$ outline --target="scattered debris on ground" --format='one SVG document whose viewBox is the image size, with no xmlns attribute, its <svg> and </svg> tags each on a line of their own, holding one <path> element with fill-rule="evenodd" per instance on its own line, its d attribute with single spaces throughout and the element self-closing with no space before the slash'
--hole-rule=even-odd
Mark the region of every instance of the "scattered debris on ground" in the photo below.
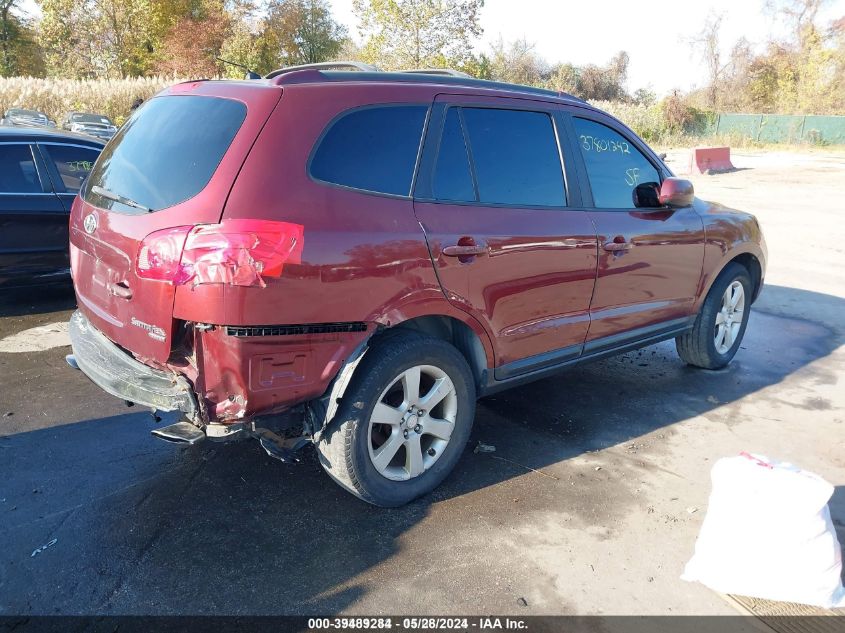
<svg viewBox="0 0 845 633">
<path fill-rule="evenodd" d="M 32 552 L 31 557 L 34 557 L 49 548 L 56 544 L 58 539 L 54 538 L 47 543 L 37 548 Z"/>
</svg>

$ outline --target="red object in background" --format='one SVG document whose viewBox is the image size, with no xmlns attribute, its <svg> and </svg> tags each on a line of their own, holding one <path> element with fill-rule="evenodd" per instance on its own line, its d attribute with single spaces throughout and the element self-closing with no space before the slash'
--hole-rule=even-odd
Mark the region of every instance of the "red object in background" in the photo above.
<svg viewBox="0 0 845 633">
<path fill-rule="evenodd" d="M 709 172 L 726 171 L 735 169 L 731 161 L 729 147 L 716 147 L 714 148 L 694 148 L 691 150 L 690 173 L 695 174 L 701 174 Z"/>
</svg>

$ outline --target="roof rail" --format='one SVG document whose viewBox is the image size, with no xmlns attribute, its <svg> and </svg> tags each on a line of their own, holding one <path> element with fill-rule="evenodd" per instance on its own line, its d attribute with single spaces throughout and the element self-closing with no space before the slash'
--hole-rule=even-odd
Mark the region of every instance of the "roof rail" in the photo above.
<svg viewBox="0 0 845 633">
<path fill-rule="evenodd" d="M 371 65 L 365 63 L 354 61 L 336 61 L 332 62 L 326 62 L 314 63 L 290 66 L 275 70 L 267 74 L 265 78 L 271 79 L 284 74 L 304 70 L 326 70 L 342 68 L 348 68 L 354 70 L 366 72 L 378 72 L 377 68 Z"/>
<path fill-rule="evenodd" d="M 567 93 L 541 88 L 497 81 L 477 79 L 465 73 L 451 69 L 416 69 L 392 72 L 386 72 L 365 63 L 352 61 L 337 61 L 291 66 L 273 71 L 265 77 L 274 80 L 277 85 L 291 83 L 309 83 L 318 81 L 357 82 L 380 82 L 427 83 L 434 82 L 442 84 L 489 89 L 507 90 L 562 98 L 586 104 L 584 100 Z M 288 78 L 283 76 L 289 73 L 308 70 L 315 71 Z M 336 68 L 349 68 L 358 72 L 340 71 Z M 431 75 L 438 76 L 438 79 L 430 79 Z"/>
<path fill-rule="evenodd" d="M 443 68 L 441 69 L 417 69 L 403 70 L 398 72 L 417 74 L 440 75 L 466 78 L 472 78 L 471 75 L 464 72 L 448 68 Z"/>
</svg>

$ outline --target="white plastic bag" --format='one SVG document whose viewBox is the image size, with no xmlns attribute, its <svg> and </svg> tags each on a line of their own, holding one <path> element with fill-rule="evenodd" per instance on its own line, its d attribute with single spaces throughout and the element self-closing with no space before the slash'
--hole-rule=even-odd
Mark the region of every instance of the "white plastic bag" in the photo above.
<svg viewBox="0 0 845 633">
<path fill-rule="evenodd" d="M 712 469 L 712 491 L 706 516 L 691 559 L 686 567 L 681 579 L 700 582 L 716 591 L 779 601 L 793 602 L 829 608 L 845 607 L 845 592 L 841 580 L 842 563 L 841 550 L 831 520 L 827 503 L 833 492 L 833 486 L 820 477 L 789 464 L 770 460 L 764 456 L 742 453 L 738 456 L 720 459 Z"/>
</svg>

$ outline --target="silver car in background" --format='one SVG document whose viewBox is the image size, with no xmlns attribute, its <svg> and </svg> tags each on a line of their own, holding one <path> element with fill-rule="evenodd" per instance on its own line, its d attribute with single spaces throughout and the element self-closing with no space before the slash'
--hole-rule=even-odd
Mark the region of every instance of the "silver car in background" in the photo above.
<svg viewBox="0 0 845 633">
<path fill-rule="evenodd" d="M 116 133 L 117 127 L 109 117 L 99 114 L 80 112 L 69 112 L 65 117 L 62 123 L 62 128 L 77 133 L 86 134 L 107 141 Z"/>
<path fill-rule="evenodd" d="M 56 123 L 50 119 L 45 113 L 36 110 L 32 110 L 21 108 L 11 108 L 6 110 L 0 123 L 0 125 L 9 126 L 56 127 Z"/>
</svg>

